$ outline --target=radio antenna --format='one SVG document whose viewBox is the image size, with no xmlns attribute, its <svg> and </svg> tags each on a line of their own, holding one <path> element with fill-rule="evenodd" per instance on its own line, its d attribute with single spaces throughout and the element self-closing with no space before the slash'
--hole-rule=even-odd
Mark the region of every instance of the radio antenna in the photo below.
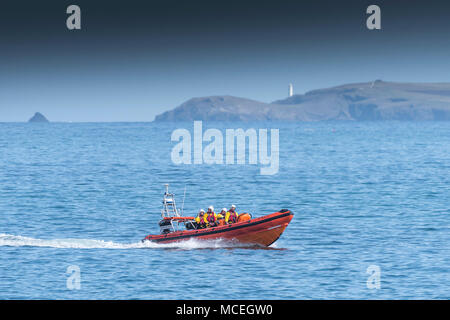
<svg viewBox="0 0 450 320">
<path fill-rule="evenodd" d="M 182 210 L 181 210 L 182 212 L 183 217 L 184 215 L 184 205 L 186 193 L 186 186 L 185 184 L 184 193 L 182 205 Z"/>
</svg>

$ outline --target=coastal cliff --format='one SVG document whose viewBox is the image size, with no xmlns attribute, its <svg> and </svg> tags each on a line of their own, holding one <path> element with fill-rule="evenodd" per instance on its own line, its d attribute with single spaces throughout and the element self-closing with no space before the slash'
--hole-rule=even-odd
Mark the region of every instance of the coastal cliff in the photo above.
<svg viewBox="0 0 450 320">
<path fill-rule="evenodd" d="M 348 84 L 330 88 L 316 90 L 269 103 L 231 96 L 217 96 L 192 98 L 174 109 L 156 116 L 155 121 L 188 121 L 199 120 L 244 121 L 315 121 L 338 120 L 361 121 L 398 120 L 421 121 L 450 121 L 450 83 L 400 83 L 377 80 L 372 82 Z"/>
</svg>

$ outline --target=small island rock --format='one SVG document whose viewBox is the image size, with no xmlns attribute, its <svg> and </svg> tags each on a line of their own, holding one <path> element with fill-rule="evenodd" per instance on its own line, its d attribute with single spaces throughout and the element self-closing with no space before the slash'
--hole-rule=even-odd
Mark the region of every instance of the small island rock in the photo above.
<svg viewBox="0 0 450 320">
<path fill-rule="evenodd" d="M 33 123 L 48 123 L 49 121 L 45 116 L 38 112 L 36 112 L 34 116 L 31 118 L 30 118 L 28 122 Z"/>
</svg>

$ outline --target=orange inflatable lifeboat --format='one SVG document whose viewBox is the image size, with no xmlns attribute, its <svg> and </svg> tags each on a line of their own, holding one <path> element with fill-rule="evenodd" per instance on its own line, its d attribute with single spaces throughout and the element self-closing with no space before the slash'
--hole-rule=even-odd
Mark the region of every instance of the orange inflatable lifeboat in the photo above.
<svg viewBox="0 0 450 320">
<path fill-rule="evenodd" d="M 242 242 L 243 243 L 256 244 L 264 246 L 268 246 L 275 242 L 281 235 L 293 218 L 293 214 L 290 210 L 284 209 L 277 212 L 257 218 L 251 219 L 249 214 L 242 215 L 241 221 L 232 224 L 200 229 L 194 229 L 179 231 L 175 231 L 157 235 L 148 235 L 142 241 L 150 241 L 160 243 L 167 243 L 188 240 L 194 238 L 203 240 L 224 239 Z"/>
<path fill-rule="evenodd" d="M 160 243 L 168 243 L 188 240 L 194 238 L 203 240 L 224 239 L 265 246 L 269 246 L 279 238 L 293 218 L 293 213 L 287 209 L 283 209 L 277 212 L 253 219 L 251 213 L 241 213 L 238 217 L 237 222 L 232 224 L 220 224 L 216 226 L 207 228 L 198 228 L 194 222 L 194 217 L 182 217 L 176 208 L 173 194 L 168 193 L 168 185 L 166 185 L 166 191 L 164 195 L 162 214 L 163 218 L 159 223 L 161 230 L 161 234 L 157 235 L 148 235 L 141 241 L 148 241 Z M 185 230 L 179 230 L 179 224 L 184 225 Z"/>
</svg>

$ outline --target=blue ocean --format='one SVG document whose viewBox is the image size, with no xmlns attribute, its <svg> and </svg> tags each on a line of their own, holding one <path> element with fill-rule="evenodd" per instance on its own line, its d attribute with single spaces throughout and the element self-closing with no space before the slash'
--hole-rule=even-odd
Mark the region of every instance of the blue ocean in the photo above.
<svg viewBox="0 0 450 320">
<path fill-rule="evenodd" d="M 224 132 L 228 128 L 279 128 L 279 171 L 273 175 L 260 175 L 260 164 L 174 164 L 170 155 L 176 143 L 171 141 L 171 133 L 180 127 L 193 131 L 193 123 L 0 123 L 0 299 L 450 299 L 450 122 L 399 122 L 237 123 L 203 122 L 204 129 L 215 128 Z M 246 247 L 220 241 L 193 241 L 171 244 L 142 243 L 141 239 L 150 234 L 158 234 L 164 183 L 168 183 L 185 215 L 195 215 L 200 208 L 237 206 L 238 212 L 249 212 L 258 217 L 286 208 L 294 212 L 294 218 L 278 241 L 268 248 Z M 73 270 L 77 270 L 78 286 L 70 286 Z M 378 282 L 372 282 L 374 265 Z"/>
</svg>

